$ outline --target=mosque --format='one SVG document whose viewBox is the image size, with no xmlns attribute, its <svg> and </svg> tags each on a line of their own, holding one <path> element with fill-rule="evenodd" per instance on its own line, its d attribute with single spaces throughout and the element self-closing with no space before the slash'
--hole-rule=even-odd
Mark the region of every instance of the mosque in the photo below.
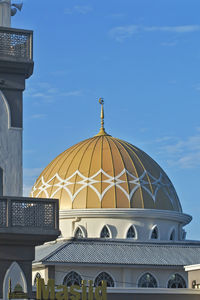
<svg viewBox="0 0 200 300">
<path fill-rule="evenodd" d="M 191 216 L 182 212 L 181 204 L 174 187 L 167 175 L 153 159 L 140 149 L 128 142 L 113 137 L 104 130 L 104 107 L 103 99 L 99 98 L 101 109 L 101 127 L 98 134 L 71 147 L 56 157 L 43 171 L 36 181 L 30 195 L 35 198 L 59 198 L 60 213 L 59 214 L 61 235 L 55 242 L 50 242 L 36 248 L 36 258 L 33 264 L 33 286 L 36 282 L 36 279 L 42 277 L 46 281 L 50 278 L 54 278 L 56 284 L 64 284 L 68 286 L 75 284 L 80 285 L 82 280 L 93 280 L 96 287 L 105 279 L 109 288 L 135 288 L 140 287 L 157 288 L 186 288 L 188 284 L 187 274 L 184 269 L 185 265 L 198 264 L 200 255 L 200 242 L 187 241 L 184 227 L 192 220 Z"/>
<path fill-rule="evenodd" d="M 187 240 L 184 228 L 193 218 L 189 215 L 184 213 L 174 187 L 167 175 L 157 163 L 144 152 L 130 143 L 113 137 L 104 130 L 104 103 L 102 98 L 98 99 L 101 105 L 101 125 L 99 133 L 92 137 L 80 142 L 63 152 L 46 167 L 36 181 L 31 192 L 31 198 L 22 197 L 22 130 L 23 92 L 25 88 L 25 81 L 33 74 L 33 31 L 11 28 L 11 16 L 21 9 L 21 4 L 12 4 L 10 0 L 0 0 L 0 134 L 0 205 L 0 233 L 1 237 L 0 248 L 0 265 L 1 269 L 0 280 L 0 299 L 10 299 L 10 295 L 19 296 L 15 288 L 20 286 L 22 298 L 33 299 L 31 277 L 35 286 L 37 278 L 44 278 L 46 284 L 49 279 L 54 279 L 56 285 L 81 285 L 84 280 L 92 280 L 95 287 L 99 287 L 104 279 L 107 283 L 109 300 L 147 299 L 150 293 L 154 299 L 192 299 L 199 299 L 199 291 L 192 290 L 193 282 L 200 281 L 200 242 Z M 191 271 L 190 277 L 186 271 Z"/>
</svg>

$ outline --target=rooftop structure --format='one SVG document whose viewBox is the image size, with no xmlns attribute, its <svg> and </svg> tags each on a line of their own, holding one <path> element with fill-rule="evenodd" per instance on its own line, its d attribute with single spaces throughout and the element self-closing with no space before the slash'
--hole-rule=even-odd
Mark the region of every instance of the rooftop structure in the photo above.
<svg viewBox="0 0 200 300">
<path fill-rule="evenodd" d="M 100 97 L 101 111 L 101 126 L 98 134 L 71 147 L 56 157 L 43 171 L 32 188 L 31 195 L 35 198 L 40 197 L 47 198 L 58 198 L 60 205 L 59 217 L 60 221 L 61 236 L 55 241 L 36 248 L 36 258 L 33 264 L 33 285 L 37 277 L 49 278 L 45 270 L 55 279 L 56 284 L 65 284 L 69 286 L 75 283 L 80 285 L 82 280 L 92 280 L 97 286 L 101 280 L 106 280 L 110 289 L 121 288 L 125 291 L 129 288 L 145 287 L 162 288 L 187 288 L 187 275 L 184 269 L 184 265 L 198 263 L 200 255 L 200 242 L 186 241 L 184 226 L 190 222 L 192 217 L 183 213 L 180 202 L 173 185 L 164 171 L 153 159 L 140 149 L 128 142 L 113 137 L 107 133 L 104 127 L 104 101 Z"/>
</svg>

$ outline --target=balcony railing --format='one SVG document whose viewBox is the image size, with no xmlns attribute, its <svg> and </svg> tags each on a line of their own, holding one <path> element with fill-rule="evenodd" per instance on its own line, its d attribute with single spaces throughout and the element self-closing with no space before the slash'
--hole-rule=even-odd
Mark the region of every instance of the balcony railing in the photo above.
<svg viewBox="0 0 200 300">
<path fill-rule="evenodd" d="M 33 59 L 33 50 L 32 52 L 33 46 L 32 48 L 33 40 L 33 32 L 28 30 L 14 29 L 15 28 L 0 27 L 0 58 L 15 58 L 19 60 L 20 59 L 23 61 L 32 61 Z"/>
<path fill-rule="evenodd" d="M 0 228 L 23 228 L 26 230 L 29 228 L 34 229 L 32 228 L 38 229 L 57 230 L 59 229 L 58 210 L 58 201 L 55 199 L 39 199 L 20 197 L 10 197 L 2 196 L 0 199 Z"/>
</svg>

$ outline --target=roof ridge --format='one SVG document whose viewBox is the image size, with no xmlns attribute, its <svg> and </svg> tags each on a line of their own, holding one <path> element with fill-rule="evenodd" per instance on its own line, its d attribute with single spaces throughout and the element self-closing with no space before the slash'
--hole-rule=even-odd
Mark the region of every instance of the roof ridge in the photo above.
<svg viewBox="0 0 200 300">
<path fill-rule="evenodd" d="M 187 247 L 200 247 L 200 240 L 199 243 L 194 243 L 194 244 L 190 242 L 188 243 L 181 243 L 177 241 L 178 242 L 162 241 L 155 242 L 147 241 L 142 242 L 138 241 L 116 240 L 103 239 L 99 240 L 99 238 L 95 239 L 85 238 L 87 239 L 72 239 L 68 241 L 70 241 L 77 244 L 90 243 L 92 242 L 96 244 L 119 244 L 123 244 L 124 246 L 128 246 L 132 245 L 137 246 L 153 246 L 157 247 L 162 246 L 172 247 L 176 246 Z"/>
</svg>

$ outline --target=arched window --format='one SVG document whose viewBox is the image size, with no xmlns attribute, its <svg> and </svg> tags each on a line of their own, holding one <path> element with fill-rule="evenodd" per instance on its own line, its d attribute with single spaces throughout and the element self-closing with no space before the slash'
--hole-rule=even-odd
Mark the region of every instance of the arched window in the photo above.
<svg viewBox="0 0 200 300">
<path fill-rule="evenodd" d="M 65 277 L 63 281 L 63 285 L 69 286 L 73 285 L 77 285 L 81 286 L 81 282 L 82 280 L 81 276 L 77 273 L 73 271 L 72 271 L 68 273 Z"/>
<path fill-rule="evenodd" d="M 106 281 L 107 285 L 107 287 L 114 287 L 114 281 L 111 276 L 107 273 L 105 272 L 103 272 L 99 274 L 96 278 L 94 282 L 94 286 L 100 286 L 102 283 L 102 281 Z"/>
<path fill-rule="evenodd" d="M 173 241 L 175 240 L 175 230 L 173 229 L 170 235 L 170 240 Z"/>
<path fill-rule="evenodd" d="M 38 272 L 37 272 L 34 279 L 34 285 L 35 287 L 37 283 L 37 279 L 41 278 L 41 274 Z"/>
<path fill-rule="evenodd" d="M 19 284 L 22 288 L 24 293 L 27 293 L 27 281 L 23 271 L 19 265 L 15 260 L 9 267 L 7 270 L 3 280 L 3 295 L 5 295 L 4 299 L 8 299 L 7 296 L 10 285 L 11 283 L 12 290 L 17 285 Z"/>
<path fill-rule="evenodd" d="M 75 233 L 74 237 L 77 238 L 83 238 L 84 237 L 83 232 L 80 228 L 81 227 L 78 227 L 75 232 Z"/>
<path fill-rule="evenodd" d="M 138 283 L 138 287 L 147 288 L 157 288 L 157 282 L 153 275 L 152 275 L 149 273 L 145 273 L 145 274 L 140 277 L 142 278 L 140 278 Z"/>
<path fill-rule="evenodd" d="M 170 278 L 168 282 L 168 288 L 186 288 L 186 283 L 182 276 L 176 273 L 177 274 L 173 274 Z"/>
<path fill-rule="evenodd" d="M 127 238 L 131 239 L 134 238 L 132 239 L 136 238 L 136 235 L 135 230 L 133 226 L 131 226 L 128 230 L 127 234 Z"/>
<path fill-rule="evenodd" d="M 158 230 L 157 226 L 155 226 L 152 231 L 151 235 L 151 239 L 158 239 Z"/>
<path fill-rule="evenodd" d="M 110 233 L 107 226 L 104 226 L 102 230 L 101 231 L 100 237 L 103 238 L 110 238 Z"/>
</svg>

